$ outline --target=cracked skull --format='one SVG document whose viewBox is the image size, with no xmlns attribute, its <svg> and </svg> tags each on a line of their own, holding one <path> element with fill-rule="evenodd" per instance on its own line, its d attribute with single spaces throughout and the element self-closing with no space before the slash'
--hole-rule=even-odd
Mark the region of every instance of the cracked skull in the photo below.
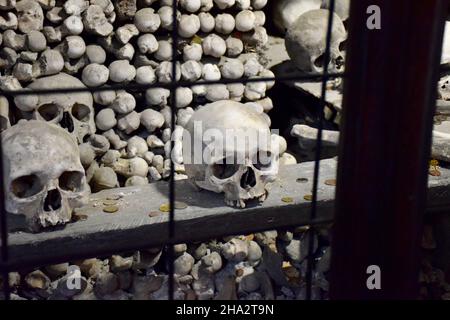
<svg viewBox="0 0 450 320">
<path fill-rule="evenodd" d="M 68 93 L 36 94 L 17 96 L 14 100 L 17 107 L 22 111 L 31 113 L 33 119 L 44 121 L 51 123 L 58 124 L 69 132 L 77 139 L 79 143 L 82 143 L 85 137 L 94 134 L 96 130 L 94 119 L 93 99 L 90 92 L 70 92 Z M 72 88 L 87 88 L 81 81 L 74 77 L 64 73 L 61 73 L 56 75 L 40 78 L 31 83 L 27 88 L 37 90 L 41 89 Z"/>
<path fill-rule="evenodd" d="M 191 118 L 183 135 L 183 157 L 187 175 L 198 187 L 218 193 L 225 193 L 225 202 L 229 205 L 245 208 L 247 200 L 256 199 L 261 202 L 265 200 L 268 194 L 267 185 L 276 179 L 278 172 L 279 156 L 276 144 L 271 143 L 271 134 L 267 122 L 257 111 L 238 102 L 223 100 L 206 105 L 197 110 Z"/>
<path fill-rule="evenodd" d="M 324 56 L 326 48 L 326 39 L 328 23 L 329 11 L 324 9 L 309 11 L 301 15 L 288 29 L 286 36 L 286 48 L 289 55 L 292 60 L 299 69 L 308 73 L 323 73 L 325 62 Z M 332 31 L 331 35 L 330 52 L 329 72 L 339 72 L 343 71 L 344 63 L 344 55 L 342 51 L 347 35 L 343 22 L 338 15 L 334 14 Z"/>
<path fill-rule="evenodd" d="M 90 191 L 86 181 L 85 172 L 81 164 L 78 147 L 74 139 L 66 131 L 55 125 L 40 121 L 33 120 L 29 121 L 22 121 L 2 133 L 3 155 L 5 170 L 4 186 L 6 191 L 6 208 L 9 213 L 25 216 L 27 227 L 33 231 L 37 231 L 42 227 L 54 226 L 70 221 L 73 208 L 79 207 L 87 202 Z"/>
</svg>

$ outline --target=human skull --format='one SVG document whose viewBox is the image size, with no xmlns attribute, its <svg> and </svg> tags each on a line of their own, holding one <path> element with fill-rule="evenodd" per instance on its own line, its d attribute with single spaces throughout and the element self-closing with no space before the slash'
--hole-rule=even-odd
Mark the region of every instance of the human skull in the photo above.
<svg viewBox="0 0 450 320">
<path fill-rule="evenodd" d="M 272 144 L 270 130 L 265 120 L 257 111 L 238 102 L 227 100 L 222 100 L 204 106 L 197 110 L 190 119 L 183 134 L 183 159 L 187 175 L 198 187 L 218 193 L 225 193 L 225 201 L 228 205 L 245 208 L 248 200 L 256 199 L 261 202 L 265 200 L 268 193 L 267 189 L 268 183 L 273 182 L 277 177 L 279 156 L 276 144 Z"/>
<path fill-rule="evenodd" d="M 345 21 L 349 18 L 350 12 L 350 6 L 351 0 L 333 0 L 335 1 L 335 5 L 334 12 L 344 21 Z M 329 9 L 331 5 L 331 0 L 323 0 L 322 7 L 324 9 Z"/>
<path fill-rule="evenodd" d="M 86 136 L 94 134 L 96 130 L 94 118 L 93 99 L 91 93 L 87 92 L 56 93 L 48 94 L 34 94 L 17 96 L 14 100 L 17 107 L 21 110 L 27 112 L 32 112 L 32 118 L 38 120 L 45 121 L 51 123 L 58 124 L 74 136 L 81 144 Z M 64 73 L 60 73 L 56 75 L 40 78 L 31 83 L 27 88 L 33 90 L 46 89 L 87 88 L 79 79 Z"/>
<path fill-rule="evenodd" d="M 290 57 L 298 68 L 307 73 L 323 73 L 325 64 L 324 57 L 326 46 L 327 29 L 328 25 L 329 11 L 325 9 L 312 10 L 302 14 L 288 30 L 286 36 L 286 48 Z M 339 16 L 334 13 L 331 35 L 329 72 L 341 72 L 344 66 L 344 56 L 341 50 L 341 46 L 347 38 L 347 34 L 343 23 Z"/>
<path fill-rule="evenodd" d="M 87 202 L 90 191 L 86 181 L 85 172 L 81 164 L 78 147 L 72 136 L 58 126 L 44 122 L 34 120 L 26 121 L 22 120 L 2 133 L 3 156 L 5 177 L 4 182 L 4 187 L 6 191 L 6 212 L 25 216 L 27 227 L 32 231 L 37 231 L 42 227 L 54 226 L 70 221 L 73 209 L 82 205 Z"/>
<path fill-rule="evenodd" d="M 275 26 L 277 27 L 279 31 L 284 33 L 287 28 L 288 28 L 297 20 L 299 16 L 308 11 L 313 10 L 320 9 L 322 4 L 322 0 L 277 0 L 273 5 L 273 18 Z"/>
</svg>

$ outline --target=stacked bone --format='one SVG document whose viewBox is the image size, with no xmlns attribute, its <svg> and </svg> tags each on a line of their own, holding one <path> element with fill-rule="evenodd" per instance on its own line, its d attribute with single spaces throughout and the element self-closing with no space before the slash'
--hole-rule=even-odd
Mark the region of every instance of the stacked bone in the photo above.
<svg viewBox="0 0 450 320">
<path fill-rule="evenodd" d="M 308 259 L 306 254 L 309 244 L 309 232 L 304 228 L 295 228 L 289 231 L 270 231 L 242 236 L 235 236 L 194 244 L 178 244 L 174 246 L 174 275 L 175 279 L 174 298 L 178 300 L 207 300 L 211 299 L 230 300 L 278 300 L 305 299 L 306 268 Z M 104 300 L 168 300 L 168 271 L 164 248 L 155 248 L 111 256 L 106 259 L 95 258 L 49 266 L 26 273 L 11 273 L 9 281 L 13 299 Z M 313 299 L 327 299 L 328 283 L 325 276 L 329 269 L 330 250 L 326 238 L 327 231 L 323 229 L 322 236 L 314 237 L 315 265 L 312 291 Z M 66 286 L 70 278 L 74 283 L 77 278 L 80 286 Z"/>
<path fill-rule="evenodd" d="M 145 85 L 166 84 L 172 80 L 172 0 L 89 0 L 20 0 L 0 0 L 0 9 L 5 14 L 0 19 L 2 46 L 0 52 L 1 88 L 14 90 L 24 88 L 44 89 L 63 87 L 80 87 L 97 88 L 101 86 L 136 84 Z M 180 133 L 198 105 L 225 99 L 247 102 L 266 112 L 272 108 L 272 102 L 265 92 L 273 86 L 272 82 L 252 82 L 247 84 L 223 84 L 186 86 L 178 89 L 176 102 L 177 126 L 172 136 L 170 127 L 171 105 L 170 90 L 163 88 L 152 88 L 142 92 L 127 90 L 95 91 L 91 102 L 79 101 L 77 94 L 71 94 L 70 103 L 55 94 L 43 96 L 22 96 L 12 100 L 1 99 L 0 118 L 3 129 L 22 118 L 55 122 L 69 130 L 79 141 L 82 161 L 94 191 L 120 186 L 139 185 L 169 177 L 170 138 L 181 140 Z M 179 0 L 177 10 L 179 39 L 177 44 L 179 57 L 176 79 L 195 83 L 202 80 L 237 79 L 264 77 L 272 77 L 273 73 L 263 67 L 259 61 L 257 50 L 267 42 L 263 9 L 268 0 Z M 183 166 L 176 166 L 176 179 L 185 178 Z M 11 113 L 17 117 L 12 121 Z"/>
</svg>

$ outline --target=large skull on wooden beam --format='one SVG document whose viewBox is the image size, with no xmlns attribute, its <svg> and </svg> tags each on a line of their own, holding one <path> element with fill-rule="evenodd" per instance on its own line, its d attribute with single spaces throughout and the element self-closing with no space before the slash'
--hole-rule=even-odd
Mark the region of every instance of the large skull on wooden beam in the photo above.
<svg viewBox="0 0 450 320">
<path fill-rule="evenodd" d="M 187 125 L 183 137 L 183 158 L 187 174 L 198 187 L 218 193 L 225 193 L 225 201 L 228 205 L 245 208 L 247 201 L 253 199 L 264 201 L 267 196 L 267 185 L 275 180 L 278 173 L 279 155 L 277 143 L 272 143 L 272 136 L 266 120 L 255 109 L 238 102 L 227 100 L 222 100 L 203 106 L 194 113 Z"/>
<path fill-rule="evenodd" d="M 33 231 L 37 231 L 42 227 L 54 226 L 70 221 L 73 209 L 87 202 L 90 190 L 86 182 L 85 172 L 81 164 L 78 146 L 71 135 L 58 126 L 41 121 L 33 120 L 29 121 L 22 121 L 6 130 L 2 134 L 3 157 L 5 177 L 4 182 L 4 190 L 6 190 L 6 210 L 10 213 L 25 216 L 27 227 Z"/>
</svg>

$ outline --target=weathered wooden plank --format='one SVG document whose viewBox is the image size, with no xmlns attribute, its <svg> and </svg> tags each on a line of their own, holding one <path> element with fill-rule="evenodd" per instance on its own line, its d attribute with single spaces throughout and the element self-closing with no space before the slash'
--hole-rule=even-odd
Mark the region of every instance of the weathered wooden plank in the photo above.
<svg viewBox="0 0 450 320">
<path fill-rule="evenodd" d="M 168 242 L 168 214 L 164 213 L 160 216 L 150 217 L 149 212 L 158 212 L 160 205 L 168 202 L 168 185 L 165 181 L 142 187 L 133 187 L 109 190 L 92 195 L 89 205 L 80 209 L 76 213 L 87 215 L 87 220 L 70 223 L 63 228 L 35 234 L 23 232 L 14 232 L 9 234 L 9 245 L 10 261 L 14 267 L 19 268 L 27 264 L 38 265 L 61 262 L 83 257 L 98 256 L 136 249 L 160 246 Z M 182 201 L 189 206 L 185 209 L 175 211 L 175 242 L 198 241 L 233 234 L 238 234 L 308 224 L 310 203 L 304 199 L 305 195 L 311 194 L 313 170 L 313 162 L 280 168 L 279 180 L 272 185 L 268 198 L 263 204 L 250 206 L 245 209 L 236 209 L 224 205 L 223 196 L 206 191 L 197 192 L 187 181 L 177 181 L 176 201 Z M 333 214 L 334 187 L 325 185 L 325 180 L 334 179 L 336 168 L 336 160 L 330 159 L 321 162 L 320 178 L 318 198 L 318 221 L 329 221 Z M 432 177 L 430 181 L 430 193 L 433 203 L 440 205 L 450 201 L 450 195 L 447 189 L 450 182 L 450 171 L 443 168 L 441 177 Z M 118 201 L 119 211 L 111 214 L 103 212 L 103 202 L 107 197 L 121 195 Z M 293 203 L 284 203 L 282 197 L 293 197 Z M 306 183 L 296 182 L 300 178 L 309 179 Z"/>
</svg>

